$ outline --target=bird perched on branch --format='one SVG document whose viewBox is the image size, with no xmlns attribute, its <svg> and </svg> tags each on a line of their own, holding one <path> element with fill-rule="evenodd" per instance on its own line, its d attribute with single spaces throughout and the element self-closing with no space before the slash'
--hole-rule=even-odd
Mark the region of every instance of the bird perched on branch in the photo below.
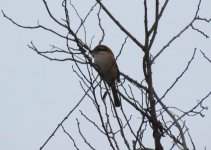
<svg viewBox="0 0 211 150">
<path fill-rule="evenodd" d="M 116 62 L 113 52 L 112 53 L 111 49 L 104 45 L 97 45 L 91 52 L 91 53 L 94 58 L 94 64 L 95 64 L 102 79 L 107 82 L 107 83 L 111 88 L 113 95 L 114 101 L 114 105 L 117 107 L 119 107 L 121 104 L 120 100 L 118 96 L 115 82 L 116 80 L 119 82 L 120 82 L 119 75 L 119 70 L 117 65 Z"/>
</svg>

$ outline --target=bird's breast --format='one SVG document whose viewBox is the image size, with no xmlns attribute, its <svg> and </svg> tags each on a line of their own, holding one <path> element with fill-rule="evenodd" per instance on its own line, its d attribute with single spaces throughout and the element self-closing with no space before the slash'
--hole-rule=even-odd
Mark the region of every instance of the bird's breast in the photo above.
<svg viewBox="0 0 211 150">
<path fill-rule="evenodd" d="M 109 84 L 115 81 L 118 75 L 118 72 L 114 56 L 111 54 L 106 53 L 102 52 L 97 54 L 96 54 L 94 58 L 95 63 L 97 66 L 99 70 L 99 71 L 103 77 Z"/>
</svg>

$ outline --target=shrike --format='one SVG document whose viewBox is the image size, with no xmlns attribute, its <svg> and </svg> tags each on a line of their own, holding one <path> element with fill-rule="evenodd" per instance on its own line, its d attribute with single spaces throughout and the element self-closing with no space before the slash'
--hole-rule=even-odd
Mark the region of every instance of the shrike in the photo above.
<svg viewBox="0 0 211 150">
<path fill-rule="evenodd" d="M 119 76 L 119 70 L 117 65 L 116 62 L 113 52 L 112 53 L 111 49 L 104 45 L 98 45 L 93 49 L 91 53 L 94 58 L 94 63 L 96 66 L 102 79 L 107 82 L 107 83 L 111 88 L 113 95 L 114 100 L 114 104 L 116 107 L 120 107 L 121 105 L 121 103 L 117 93 L 117 91 L 115 83 L 116 79 L 119 83 L 120 81 Z"/>
</svg>

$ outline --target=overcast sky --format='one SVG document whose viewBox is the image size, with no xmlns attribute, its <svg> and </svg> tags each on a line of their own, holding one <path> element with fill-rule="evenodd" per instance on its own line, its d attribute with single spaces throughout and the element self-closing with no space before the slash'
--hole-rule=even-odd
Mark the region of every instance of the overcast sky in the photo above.
<svg viewBox="0 0 211 150">
<path fill-rule="evenodd" d="M 50 50 L 52 44 L 65 48 L 65 41 L 53 35 L 42 30 L 32 30 L 22 29 L 17 27 L 7 20 L 0 14 L 0 39 L 1 43 L 0 66 L 0 117 L 1 121 L 0 128 L 0 150 L 34 150 L 39 149 L 55 128 L 68 112 L 79 101 L 83 94 L 79 84 L 79 78 L 72 71 L 73 62 L 52 62 L 38 55 L 26 46 L 32 41 L 42 50 Z M 173 83 L 176 78 L 184 69 L 192 55 L 194 48 L 197 48 L 196 56 L 189 70 L 169 94 L 165 99 L 166 105 L 175 106 L 187 110 L 196 104 L 198 100 L 202 98 L 211 91 L 211 65 L 208 61 L 204 59 L 199 50 L 203 50 L 210 59 L 211 57 L 211 40 L 205 38 L 193 30 L 189 30 L 183 36 L 169 47 L 157 60 L 153 67 L 154 85 L 160 97 L 164 93 L 167 88 Z M 171 0 L 161 22 L 156 41 L 151 52 L 154 54 L 179 31 L 191 20 L 194 15 L 197 5 L 198 0 Z M 16 0 L 12 1 L 4 0 L 0 0 L 0 9 L 19 23 L 26 25 L 34 25 L 38 22 L 62 33 L 65 32 L 49 19 L 42 0 Z M 113 2 L 105 2 L 105 4 L 125 27 L 143 43 L 143 21 L 142 0 L 126 2 L 119 6 L 120 0 Z M 211 142 L 210 138 L 211 132 L 211 110 L 204 111 L 205 117 L 186 118 L 187 123 L 196 146 L 199 150 L 204 148 L 211 149 Z M 140 66 L 142 56 L 140 50 L 129 40 L 122 55 L 117 62 L 121 71 L 140 81 L 144 78 Z M 104 43 L 113 49 L 116 56 L 126 36 L 110 22 L 108 17 L 104 15 L 108 22 L 104 23 L 107 35 Z M 48 144 L 45 149 L 53 150 L 60 149 L 64 150 L 71 149 L 73 145 L 62 131 L 59 131 Z M 202 0 L 202 4 L 200 12 L 201 17 L 211 18 L 210 8 L 211 4 L 211 0 Z M 82 15 L 87 13 L 88 9 L 94 2 L 86 0 L 86 2 L 81 0 L 76 5 Z M 55 15 L 62 18 L 63 12 L 59 3 L 50 3 L 50 7 L 54 10 Z M 196 23 L 195 26 L 206 32 L 211 37 L 211 24 L 201 23 Z M 92 19 L 87 26 L 89 42 L 93 35 L 99 36 L 97 32 L 92 28 Z M 77 110 L 74 117 L 69 118 L 68 123 L 65 124 L 67 129 L 76 127 Z M 80 109 L 91 114 L 91 107 L 85 102 L 81 104 Z M 211 106 L 211 97 L 204 102 L 205 106 Z M 99 135 L 92 135 L 93 141 Z M 103 143 L 96 143 L 98 149 Z M 93 46 L 98 42 L 95 38 Z M 76 130 L 71 132 L 73 135 Z"/>
</svg>

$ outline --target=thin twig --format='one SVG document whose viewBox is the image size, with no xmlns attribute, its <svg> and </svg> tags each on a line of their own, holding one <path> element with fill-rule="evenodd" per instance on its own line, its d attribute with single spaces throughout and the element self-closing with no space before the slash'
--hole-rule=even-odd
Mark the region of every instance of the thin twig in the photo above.
<svg viewBox="0 0 211 150">
<path fill-rule="evenodd" d="M 76 109 L 84 99 L 87 94 L 90 90 L 90 88 L 89 88 L 79 101 L 69 112 L 58 125 L 56 128 L 44 143 L 40 148 L 40 150 L 42 150 L 49 141 L 54 135 L 56 132 L 68 118 Z"/>
<path fill-rule="evenodd" d="M 108 10 L 102 3 L 100 0 L 96 0 L 98 3 L 106 13 L 118 27 L 127 35 L 131 38 L 134 42 L 135 43 L 142 49 L 144 49 L 144 47 L 135 37 L 122 26 L 119 22 L 119 20 L 118 22 L 115 18 Z"/>
<path fill-rule="evenodd" d="M 208 58 L 205 53 L 201 50 L 200 51 L 206 60 L 209 60 L 207 61 L 211 63 L 211 59 Z"/>
</svg>

